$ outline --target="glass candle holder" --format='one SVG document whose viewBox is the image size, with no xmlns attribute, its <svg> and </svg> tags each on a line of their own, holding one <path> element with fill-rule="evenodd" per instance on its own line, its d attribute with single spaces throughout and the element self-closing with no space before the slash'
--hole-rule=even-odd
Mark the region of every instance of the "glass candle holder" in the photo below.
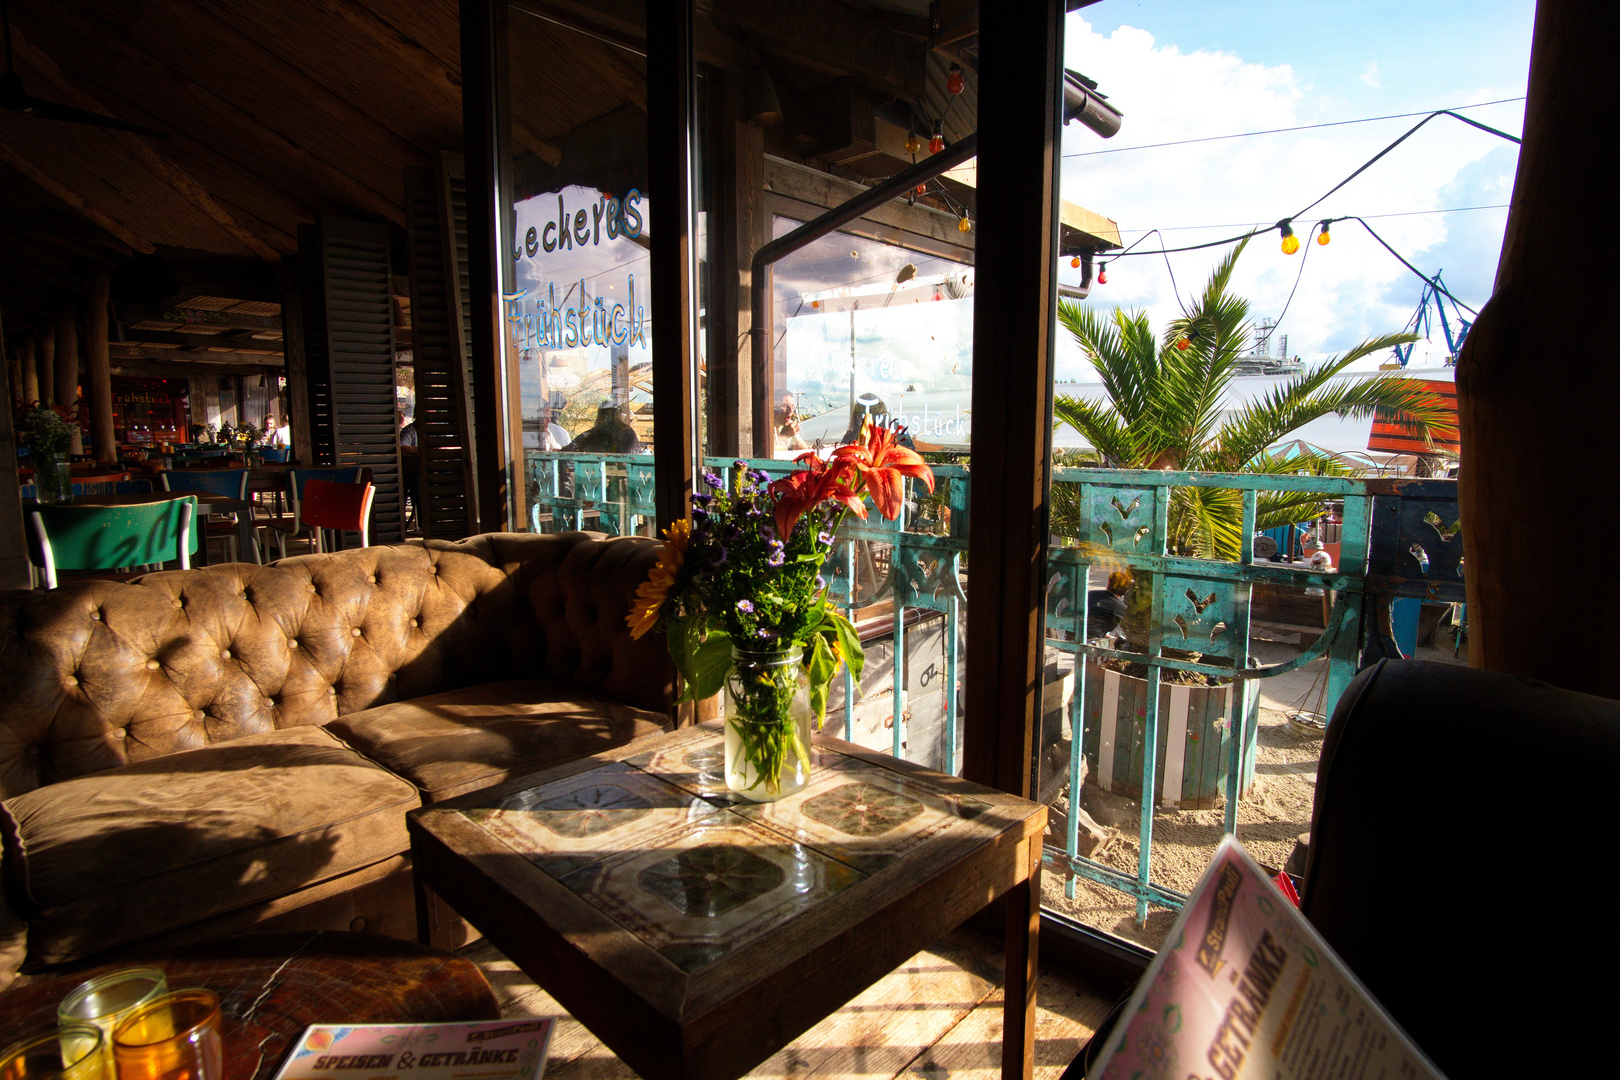
<svg viewBox="0 0 1620 1080">
<path fill-rule="evenodd" d="M 102 1049 L 108 1076 L 112 1075 L 114 1067 L 112 1038 L 115 1027 L 139 1006 L 168 992 L 164 971 L 155 968 L 135 967 L 110 972 L 81 984 L 63 999 L 58 1008 L 58 1022 L 64 1030 L 71 1025 L 90 1024 L 103 1032 Z"/>
<path fill-rule="evenodd" d="M 113 1080 L 104 1052 L 106 1036 L 98 1027 L 86 1024 L 73 1024 L 14 1044 L 0 1052 L 0 1080 Z"/>
<path fill-rule="evenodd" d="M 139 1006 L 116 1027 L 112 1040 L 118 1080 L 223 1080 L 223 1059 L 220 1004 L 216 995 L 208 989 L 193 988 L 174 991 Z"/>
</svg>

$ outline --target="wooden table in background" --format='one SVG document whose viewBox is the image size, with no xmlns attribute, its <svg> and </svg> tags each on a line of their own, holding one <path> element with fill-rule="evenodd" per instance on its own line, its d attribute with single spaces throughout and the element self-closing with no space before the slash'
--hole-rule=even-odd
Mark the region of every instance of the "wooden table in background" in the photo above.
<svg viewBox="0 0 1620 1080">
<path fill-rule="evenodd" d="M 1032 1076 L 1036 945 L 1044 807 L 828 738 L 814 739 L 815 770 L 806 790 L 775 803 L 740 802 L 725 791 L 720 727 L 706 724 L 654 738 L 478 793 L 423 808 L 408 815 L 423 940 L 433 930 L 431 893 L 445 901 L 647 1080 L 734 1080 L 1000 896 L 1006 905 L 1005 1080 Z"/>
</svg>

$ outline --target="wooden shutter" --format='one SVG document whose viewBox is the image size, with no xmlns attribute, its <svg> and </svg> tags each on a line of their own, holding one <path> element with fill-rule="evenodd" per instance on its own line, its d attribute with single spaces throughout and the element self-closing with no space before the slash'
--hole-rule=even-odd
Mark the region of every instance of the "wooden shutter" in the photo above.
<svg viewBox="0 0 1620 1080">
<path fill-rule="evenodd" d="M 387 226 L 323 217 L 316 226 L 300 228 L 301 260 L 308 269 L 305 319 L 312 433 L 316 465 L 367 468 L 376 487 L 370 533 L 372 544 L 400 543 L 404 538 L 404 501 L 401 486 L 395 389 L 394 346 L 391 305 L 389 232 Z"/>
<path fill-rule="evenodd" d="M 466 290 L 466 199 L 464 162 L 460 154 L 442 154 L 440 169 L 407 168 L 405 177 L 407 246 L 411 296 L 420 486 L 419 525 L 424 536 L 457 540 L 477 531 L 477 510 L 468 362 L 470 351 Z"/>
</svg>

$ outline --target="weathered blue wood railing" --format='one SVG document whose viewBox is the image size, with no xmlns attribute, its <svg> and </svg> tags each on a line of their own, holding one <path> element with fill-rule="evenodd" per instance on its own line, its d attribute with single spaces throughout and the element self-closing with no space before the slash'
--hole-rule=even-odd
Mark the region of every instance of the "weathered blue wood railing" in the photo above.
<svg viewBox="0 0 1620 1080">
<path fill-rule="evenodd" d="M 1048 847 L 1045 861 L 1063 875 L 1069 896 L 1081 877 L 1132 895 L 1140 922 L 1151 904 L 1178 908 L 1186 896 L 1150 881 L 1161 684 L 1164 670 L 1186 671 L 1230 681 L 1238 688 L 1229 728 L 1224 829 L 1235 833 L 1243 757 L 1254 753 L 1256 730 L 1251 718 L 1259 679 L 1283 674 L 1325 657 L 1327 668 L 1326 713 L 1330 712 L 1357 669 L 1382 655 L 1398 655 L 1388 630 L 1390 599 L 1403 596 L 1443 601 L 1463 601 L 1462 560 L 1455 481 L 1366 480 L 1324 477 L 1087 469 L 1059 469 L 1053 483 L 1070 486 L 1081 509 L 1078 546 L 1054 546 L 1049 553 L 1046 623 L 1048 645 L 1075 654 L 1069 769 L 1070 805 L 1078 807 L 1087 657 L 1141 663 L 1149 671 L 1142 727 L 1140 825 L 1137 872 L 1132 876 L 1078 854 L 1078 814 L 1070 813 L 1062 848 Z M 936 492 L 929 498 L 910 483 L 908 508 L 897 521 L 847 518 L 827 567 L 832 595 L 849 612 L 893 591 L 892 754 L 902 757 L 906 738 L 906 612 L 919 609 L 940 612 L 946 620 L 944 770 L 959 773 L 959 669 L 970 480 L 968 466 L 935 466 Z M 644 455 L 584 455 L 530 451 L 527 456 L 531 526 L 537 530 L 590 527 L 613 533 L 634 533 L 653 518 L 651 459 Z M 1344 504 L 1339 566 L 1329 574 L 1294 564 L 1251 561 L 1259 492 L 1309 493 Z M 1330 589 L 1335 600 L 1319 641 L 1283 664 L 1249 664 L 1252 592 L 1261 583 Z M 1167 555 L 1170 499 L 1178 486 L 1219 488 L 1241 492 L 1241 554 L 1238 563 Z M 1126 568 L 1140 581 L 1152 583 L 1145 653 L 1134 653 L 1088 640 L 1087 596 L 1092 568 Z M 872 596 L 860 596 L 857 570 L 863 544 L 889 548 L 888 578 Z M 792 462 L 756 458 L 745 463 L 775 477 L 793 470 Z M 843 687 L 846 718 L 852 718 L 856 687 L 846 670 Z M 1166 649 L 1203 653 L 1196 661 L 1165 654 Z M 715 458 L 705 466 L 724 472 L 734 461 Z"/>
</svg>

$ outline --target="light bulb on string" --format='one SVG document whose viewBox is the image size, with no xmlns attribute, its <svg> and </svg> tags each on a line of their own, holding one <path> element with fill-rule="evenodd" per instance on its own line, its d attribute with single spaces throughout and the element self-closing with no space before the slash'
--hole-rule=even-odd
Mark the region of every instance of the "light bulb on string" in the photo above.
<svg viewBox="0 0 1620 1080">
<path fill-rule="evenodd" d="M 1097 280 L 1098 284 L 1107 284 L 1106 262 L 1099 263 L 1099 270 Z"/>
<path fill-rule="evenodd" d="M 920 152 L 922 143 L 915 131 L 909 131 L 904 146 L 907 153 L 914 156 Z"/>
<path fill-rule="evenodd" d="M 936 122 L 933 133 L 929 141 L 929 148 L 930 152 L 936 154 L 942 151 L 945 146 L 942 130 L 942 122 Z"/>
<path fill-rule="evenodd" d="M 1073 256 L 1070 261 L 1071 268 L 1079 268 L 1081 265 L 1081 259 L 1077 256 Z"/>
<path fill-rule="evenodd" d="M 950 67 L 946 83 L 946 90 L 953 95 L 958 95 L 963 92 L 965 83 L 963 70 L 959 64 L 953 63 Z"/>
<path fill-rule="evenodd" d="M 1329 230 L 1330 222 L 1326 220 L 1319 223 L 1320 231 L 1316 239 L 1317 243 L 1322 246 L 1326 246 L 1331 242 L 1331 238 Z"/>
<path fill-rule="evenodd" d="M 1282 239 L 1280 247 L 1283 254 L 1292 255 L 1298 252 L 1301 243 L 1292 229 L 1290 219 L 1284 219 L 1279 224 Z"/>
<path fill-rule="evenodd" d="M 971 231 L 972 225 L 970 219 L 964 215 L 958 221 L 958 228 L 960 232 L 965 233 Z"/>
</svg>

